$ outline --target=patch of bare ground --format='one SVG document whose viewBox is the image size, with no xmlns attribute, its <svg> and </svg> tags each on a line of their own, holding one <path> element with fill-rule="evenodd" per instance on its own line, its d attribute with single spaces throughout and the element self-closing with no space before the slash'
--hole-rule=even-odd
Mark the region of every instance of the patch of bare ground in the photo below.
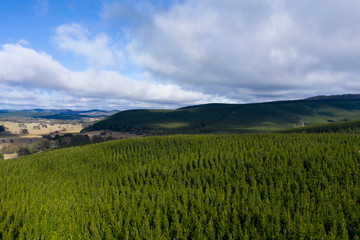
<svg viewBox="0 0 360 240">
<path fill-rule="evenodd" d="M 18 156 L 17 153 L 12 153 L 14 154 L 3 154 L 4 158 L 4 160 L 13 159 L 11 158 L 16 158 Z"/>
</svg>

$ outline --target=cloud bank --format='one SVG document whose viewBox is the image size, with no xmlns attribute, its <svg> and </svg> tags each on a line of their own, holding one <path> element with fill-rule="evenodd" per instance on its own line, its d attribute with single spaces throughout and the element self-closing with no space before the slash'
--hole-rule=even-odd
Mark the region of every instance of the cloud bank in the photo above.
<svg viewBox="0 0 360 240">
<path fill-rule="evenodd" d="M 128 47 L 132 60 L 155 76 L 183 85 L 192 87 L 208 93 L 214 92 L 228 97 L 248 101 L 270 100 L 294 98 L 319 94 L 329 94 L 351 92 L 358 92 L 360 87 L 358 81 L 359 74 L 360 36 L 359 18 L 360 3 L 354 0 L 338 1 L 316 1 L 315 6 L 313 1 L 290 2 L 278 0 L 274 1 L 262 0 L 257 1 L 237 0 L 218 1 L 214 0 L 199 0 L 197 1 L 187 1 L 183 4 L 175 6 L 167 12 L 155 15 L 151 23 L 143 26 L 139 31 L 139 37 L 133 40 Z"/>
<path fill-rule="evenodd" d="M 360 2 L 356 0 L 337 1 L 333 0 L 304 1 L 264 0 L 253 1 L 247 0 L 181 0 L 152 2 L 146 1 L 115 1 L 105 2 L 98 14 L 97 22 L 103 29 L 78 22 L 66 23 L 54 27 L 53 35 L 48 37 L 57 51 L 71 55 L 76 61 L 85 62 L 82 70 L 71 70 L 68 65 L 48 53 L 33 49 L 25 38 L 18 43 L 3 44 L 0 50 L 0 101 L 6 106 L 40 106 L 78 108 L 108 108 L 175 107 L 210 102 L 255 102 L 286 99 L 295 99 L 326 94 L 360 93 L 360 24 Z M 37 1 L 45 9 L 49 8 L 50 1 Z"/>
<path fill-rule="evenodd" d="M 85 106 L 94 106 L 93 103 L 98 107 L 105 108 L 116 107 L 115 101 L 118 101 L 118 106 L 124 106 L 149 107 L 151 104 L 155 106 L 161 105 L 176 106 L 180 104 L 184 104 L 199 103 L 205 101 L 222 101 L 227 99 L 195 91 L 184 90 L 177 85 L 171 84 L 162 84 L 128 78 L 114 71 L 101 70 L 90 68 L 80 72 L 76 72 L 68 70 L 50 56 L 45 53 L 39 53 L 33 50 L 19 45 L 6 44 L 2 46 L 2 50 L 0 50 L 0 83 L 2 86 L 0 92 L 0 99 L 2 103 L 14 105 L 23 103 L 31 103 L 35 106 L 39 106 L 50 107 L 55 106 L 80 107 L 85 104 L 83 102 L 89 101 Z"/>
</svg>

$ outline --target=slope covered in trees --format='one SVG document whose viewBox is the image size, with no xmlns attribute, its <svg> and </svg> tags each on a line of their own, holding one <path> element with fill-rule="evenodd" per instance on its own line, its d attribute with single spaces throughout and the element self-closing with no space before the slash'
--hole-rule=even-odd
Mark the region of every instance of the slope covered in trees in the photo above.
<svg viewBox="0 0 360 240">
<path fill-rule="evenodd" d="M 360 133 L 360 122 L 359 120 L 357 121 L 353 121 L 337 122 L 322 124 L 318 124 L 302 127 L 300 127 L 283 131 L 284 132 L 291 133 L 295 133 L 299 132 L 304 133 L 356 133 Z"/>
<path fill-rule="evenodd" d="M 120 112 L 94 124 L 83 131 L 99 130 L 108 129 L 120 131 L 154 134 L 195 133 L 235 133 L 258 132 L 265 132 L 288 129 L 305 124 L 316 124 L 325 123 L 331 121 L 352 120 L 356 120 L 360 119 L 360 99 L 351 99 L 311 100 L 288 101 L 251 104 L 210 104 L 187 107 L 175 110 L 132 110 Z"/>
<path fill-rule="evenodd" d="M 307 100 L 336 100 L 334 101 L 341 100 L 360 100 L 360 94 L 345 94 L 341 95 L 324 95 L 316 96 L 304 99 Z"/>
<path fill-rule="evenodd" d="M 360 136 L 352 134 L 256 134 L 249 135 L 166 136 L 116 141 L 48 152 L 7 161 L 0 161 L 0 239 L 20 238 L 25 239 L 162 239 L 338 239 L 359 239 L 360 232 Z"/>
</svg>

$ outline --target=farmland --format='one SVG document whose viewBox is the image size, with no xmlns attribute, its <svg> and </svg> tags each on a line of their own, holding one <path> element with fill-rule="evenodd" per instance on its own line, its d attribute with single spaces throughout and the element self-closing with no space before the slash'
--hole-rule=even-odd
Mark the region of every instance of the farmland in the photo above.
<svg viewBox="0 0 360 240">
<path fill-rule="evenodd" d="M 71 134 L 75 136 L 79 135 L 88 136 L 90 140 L 95 136 L 97 137 L 117 139 L 139 137 L 139 136 L 133 134 L 113 131 L 95 131 L 84 134 L 80 134 L 80 132 L 83 128 L 85 122 L 77 120 L 64 120 L 48 119 L 26 118 L 16 118 L 12 118 L 7 120 L 0 120 L 0 126 L 5 126 L 5 131 L 0 132 L 0 154 L 2 150 L 5 159 L 10 159 L 18 156 L 17 152 L 19 147 L 34 144 L 37 142 L 41 144 L 40 142 L 45 141 L 43 136 L 53 137 L 57 135 L 62 136 Z M 22 133 L 25 129 L 26 134 Z"/>
<path fill-rule="evenodd" d="M 43 135 L 54 134 L 79 133 L 83 126 L 81 123 L 72 122 L 62 123 L 58 121 L 44 120 L 31 119 L 25 118 L 20 119 L 22 120 L 16 120 L 16 119 L 4 121 L 0 121 L 0 125 L 2 125 L 6 128 L 5 132 L 0 133 L 0 150 L 5 146 L 9 146 L 14 147 L 23 145 L 28 143 L 32 143 L 41 140 Z M 16 157 L 18 155 L 15 153 L 8 154 L 4 154 L 5 159 Z M 27 134 L 23 134 L 22 132 L 25 128 L 27 130 Z"/>
</svg>

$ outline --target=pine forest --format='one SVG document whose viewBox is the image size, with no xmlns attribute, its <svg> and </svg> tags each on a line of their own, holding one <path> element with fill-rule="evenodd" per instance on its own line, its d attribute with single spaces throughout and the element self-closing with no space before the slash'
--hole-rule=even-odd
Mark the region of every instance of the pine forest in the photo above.
<svg viewBox="0 0 360 240">
<path fill-rule="evenodd" d="M 360 239 L 360 136 L 356 134 L 334 133 L 318 134 L 306 133 L 272 133 L 266 134 L 223 135 L 179 135 L 120 140 L 52 151 L 0 162 L 0 239 Z"/>
</svg>

